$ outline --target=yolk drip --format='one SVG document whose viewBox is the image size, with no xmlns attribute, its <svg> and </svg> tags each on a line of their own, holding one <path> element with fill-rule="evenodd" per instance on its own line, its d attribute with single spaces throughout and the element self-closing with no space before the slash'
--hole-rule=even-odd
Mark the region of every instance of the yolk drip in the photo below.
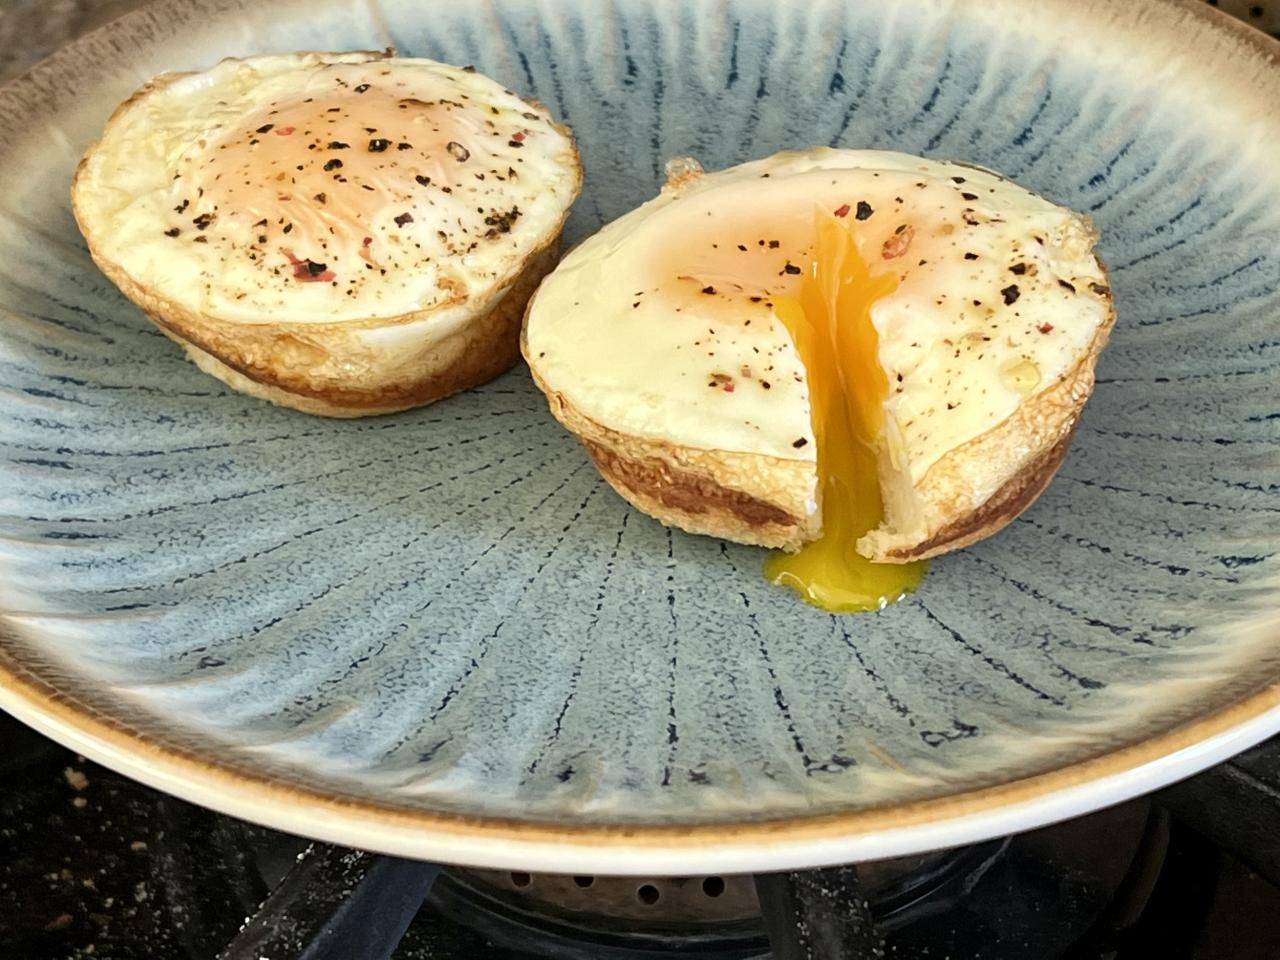
<svg viewBox="0 0 1280 960">
<path fill-rule="evenodd" d="M 893 564 L 874 563 L 855 552 L 856 540 L 883 520 L 883 507 L 877 470 L 876 443 L 883 431 L 883 404 L 889 385 L 878 361 L 878 337 L 870 317 L 871 304 L 894 291 L 898 279 L 892 274 L 872 275 L 847 228 L 830 216 L 822 215 L 818 224 L 812 272 L 804 277 L 797 297 L 775 297 L 775 312 L 789 330 L 807 373 L 821 493 L 823 535 L 794 554 L 775 553 L 766 560 L 765 573 L 772 582 L 790 587 L 810 603 L 830 611 L 876 610 L 897 601 L 920 584 L 927 563 Z"/>
</svg>

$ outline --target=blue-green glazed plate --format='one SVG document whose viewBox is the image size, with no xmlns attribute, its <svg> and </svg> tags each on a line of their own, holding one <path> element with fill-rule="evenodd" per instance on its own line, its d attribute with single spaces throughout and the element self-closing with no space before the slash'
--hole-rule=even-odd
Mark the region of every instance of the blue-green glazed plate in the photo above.
<svg viewBox="0 0 1280 960">
<path fill-rule="evenodd" d="M 287 830 L 411 856 L 524 869 L 619 873 L 755 870 L 884 857 L 1001 834 L 1093 809 L 1189 774 L 1280 729 L 1280 69 L 1276 43 L 1199 4 L 1166 0 L 886 0 L 882 2 L 418 0 L 172 0 L 123 18 L 60 53 L 0 94 L 0 706 L 93 758 L 178 795 Z M 893 149 L 984 164 L 1097 220 L 1120 316 L 1075 442 L 1058 476 L 1032 509 L 995 538 L 935 562 L 921 591 L 878 615 L 828 617 L 762 580 L 760 551 L 670 531 L 626 506 L 552 417 L 522 367 L 481 388 L 414 412 L 353 422 L 312 418 L 234 394 L 200 372 L 94 269 L 68 208 L 69 177 L 114 106 L 151 75 L 259 51 L 383 48 L 476 66 L 566 119 L 580 140 L 587 181 L 567 228 L 571 243 L 655 193 L 667 157 L 693 154 L 710 169 L 812 143 Z"/>
</svg>

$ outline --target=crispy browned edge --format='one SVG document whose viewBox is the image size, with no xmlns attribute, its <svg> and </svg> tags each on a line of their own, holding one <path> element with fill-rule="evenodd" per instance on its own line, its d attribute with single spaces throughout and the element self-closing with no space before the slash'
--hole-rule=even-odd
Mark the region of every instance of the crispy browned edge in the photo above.
<svg viewBox="0 0 1280 960">
<path fill-rule="evenodd" d="M 625 499 L 660 522 L 691 532 L 750 544 L 794 550 L 819 533 L 819 514 L 808 506 L 816 475 L 812 462 L 685 447 L 657 439 L 616 431 L 584 415 L 563 395 L 543 382 L 522 334 L 521 344 L 535 383 L 547 397 L 550 412 L 581 441 L 605 480 Z"/>
<path fill-rule="evenodd" d="M 521 321 L 528 298 L 557 261 L 557 248 L 554 244 L 526 262 L 525 269 L 508 292 L 487 312 L 468 320 L 462 328 L 434 346 L 433 353 L 443 361 L 421 371 L 421 376 L 375 389 L 336 386 L 244 361 L 242 343 L 223 341 L 212 349 L 201 331 L 174 330 L 167 318 L 139 305 L 160 329 L 184 346 L 200 368 L 238 389 L 272 402 L 309 413 L 340 417 L 364 416 L 390 413 L 427 404 L 488 381 L 510 368 L 519 356 L 518 344 Z M 297 334 L 278 334 L 277 356 L 301 343 Z"/>
<path fill-rule="evenodd" d="M 1094 255 L 1107 286 L 1099 294 L 1108 310 L 1090 343 L 1075 364 L 1052 385 L 1023 404 L 1011 416 L 982 435 L 948 453 L 928 471 L 916 488 L 925 490 L 928 504 L 954 517 L 918 542 L 877 552 L 871 559 L 887 562 L 910 562 L 957 550 L 993 535 L 1027 509 L 1046 489 L 1064 459 L 1075 434 L 1083 407 L 1093 392 L 1096 363 L 1108 340 L 1116 318 L 1107 265 Z M 1037 445 L 998 488 L 980 504 L 973 506 L 963 500 L 951 505 L 932 491 L 946 484 L 940 478 L 970 462 L 999 462 L 1000 452 L 1014 446 L 1018 438 L 1035 436 Z"/>
<path fill-rule="evenodd" d="M 1054 444 L 1038 453 L 1017 473 L 976 509 L 940 529 L 927 539 L 911 548 L 888 551 L 880 560 L 907 562 L 931 557 L 968 546 L 996 533 L 1030 506 L 1047 487 L 1064 459 L 1078 425 L 1078 411 L 1068 421 L 1061 438 Z"/>
<path fill-rule="evenodd" d="M 591 420 L 538 377 L 537 358 L 530 358 L 524 336 L 521 343 L 536 384 L 546 394 L 552 414 L 581 440 L 602 475 L 618 493 L 649 516 L 684 530 L 767 547 L 795 550 L 821 532 L 820 510 L 810 514 L 804 506 L 813 483 L 814 465 L 811 461 L 784 461 L 759 455 L 695 450 L 666 442 L 617 432 Z M 1089 346 L 1070 370 L 999 425 L 944 456 L 917 485 L 918 489 L 982 449 L 1005 449 L 1016 436 L 1025 437 L 1033 420 L 1037 445 L 995 492 L 974 508 L 959 497 L 956 504 L 936 504 L 956 514 L 917 542 L 864 552 L 879 562 L 910 562 L 958 549 L 993 535 L 1027 509 L 1049 484 L 1066 455 L 1082 409 L 1092 391 L 1094 366 L 1115 322 L 1114 305 L 1109 289 L 1102 295 L 1108 311 Z M 1097 259 L 1105 279 L 1106 265 Z"/>
<path fill-rule="evenodd" d="M 185 347 L 200 368 L 234 388 L 274 403 L 318 415 L 351 417 L 391 413 L 432 402 L 497 377 L 518 359 L 519 330 L 526 303 L 544 276 L 555 266 L 562 226 L 582 184 L 581 158 L 570 128 L 553 120 L 554 127 L 568 138 L 576 180 L 569 203 L 544 243 L 530 251 L 508 275 L 494 282 L 495 288 L 510 283 L 510 290 L 485 313 L 469 319 L 461 332 L 446 339 L 435 353 L 446 359 L 413 379 L 372 387 L 309 375 L 306 364 L 345 354 L 354 328 L 408 324 L 462 302 L 456 295 L 428 309 L 387 318 L 321 323 L 272 322 L 253 326 L 220 320 L 182 307 L 137 280 L 101 253 L 92 225 L 84 218 L 80 200 L 81 176 L 101 140 L 92 143 L 77 165 L 71 187 L 72 211 L 97 267 L 164 333 Z M 161 74 L 145 83 L 113 111 L 104 127 L 104 132 L 136 102 L 188 75 L 190 71 Z M 371 59 L 391 58 L 396 52 L 391 48 L 381 51 L 345 51 L 368 54 Z M 549 117 L 551 112 L 537 100 L 520 98 Z"/>
</svg>

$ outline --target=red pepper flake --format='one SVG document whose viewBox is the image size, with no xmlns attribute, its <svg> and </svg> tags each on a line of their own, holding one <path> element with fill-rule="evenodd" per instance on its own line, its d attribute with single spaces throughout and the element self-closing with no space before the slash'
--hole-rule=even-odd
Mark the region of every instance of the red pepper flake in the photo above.
<svg viewBox="0 0 1280 960">
<path fill-rule="evenodd" d="M 519 142 L 523 141 L 526 137 L 525 133 L 518 131 L 512 135 L 512 140 Z"/>
<path fill-rule="evenodd" d="M 1041 324 L 1038 328 L 1039 332 L 1043 334 L 1048 334 L 1054 329 L 1053 324 L 1046 322 Z"/>
<path fill-rule="evenodd" d="M 735 389 L 735 383 L 731 380 L 727 380 L 729 381 L 724 382 L 722 386 L 723 391 L 727 393 L 733 393 Z"/>
<path fill-rule="evenodd" d="M 287 257 L 294 269 L 294 277 L 305 282 L 328 281 L 335 279 L 335 273 L 327 268 L 327 264 L 306 259 L 298 259 L 289 248 L 282 248 L 282 252 Z"/>
<path fill-rule="evenodd" d="M 901 224 L 895 231 L 894 235 L 884 242 L 882 246 L 882 258 L 886 260 L 895 259 L 905 254 L 911 243 L 914 236 L 914 227 L 908 224 Z"/>
<path fill-rule="evenodd" d="M 293 126 L 287 126 L 274 129 L 276 134 L 282 136 L 287 136 L 293 134 L 297 128 Z"/>
<path fill-rule="evenodd" d="M 363 237 L 362 246 L 367 247 L 371 245 L 374 239 L 370 236 Z"/>
<path fill-rule="evenodd" d="M 841 218 L 845 217 L 849 214 L 851 207 L 849 203 L 845 203 L 833 211 L 835 217 Z"/>
</svg>

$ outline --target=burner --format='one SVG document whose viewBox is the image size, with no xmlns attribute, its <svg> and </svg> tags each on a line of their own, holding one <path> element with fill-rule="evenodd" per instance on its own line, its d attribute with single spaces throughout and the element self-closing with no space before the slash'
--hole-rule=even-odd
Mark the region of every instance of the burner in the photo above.
<svg viewBox="0 0 1280 960">
<path fill-rule="evenodd" d="M 735 960 L 764 955 L 770 946 L 758 885 L 786 881 L 737 875 L 670 878 L 599 877 L 456 869 L 444 871 L 427 900 L 431 910 L 477 932 L 492 942 L 557 957 L 628 958 L 635 956 L 686 956 L 695 948 L 698 956 Z M 843 889 L 856 882 L 860 897 L 866 898 L 878 929 L 887 933 L 910 922 L 915 906 L 937 911 L 945 898 L 972 888 L 1007 846 L 1006 840 L 977 847 L 859 865 L 856 880 L 844 875 L 838 883 Z"/>
</svg>

